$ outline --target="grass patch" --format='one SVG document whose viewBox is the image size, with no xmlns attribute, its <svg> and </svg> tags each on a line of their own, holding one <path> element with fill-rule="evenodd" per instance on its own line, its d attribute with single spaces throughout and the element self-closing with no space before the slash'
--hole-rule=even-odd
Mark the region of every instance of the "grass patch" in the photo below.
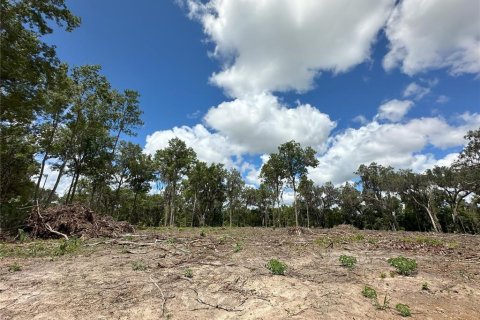
<svg viewBox="0 0 480 320">
<path fill-rule="evenodd" d="M 287 268 L 287 265 L 284 263 L 276 259 L 271 259 L 266 265 L 266 267 L 272 274 L 277 275 L 284 275 Z"/>
<path fill-rule="evenodd" d="M 184 269 L 183 275 L 188 278 L 192 278 L 193 276 L 193 271 L 189 268 L 185 268 L 187 269 Z"/>
<path fill-rule="evenodd" d="M 417 264 L 415 260 L 413 259 L 406 258 L 402 256 L 398 256 L 400 257 L 392 258 L 388 259 L 388 263 L 392 266 L 396 268 L 398 273 L 402 275 L 409 275 L 413 274 L 416 270 L 417 268 Z"/>
<path fill-rule="evenodd" d="M 408 305 L 399 303 L 399 304 L 396 305 L 395 308 L 403 317 L 408 317 L 412 314 L 411 313 L 410 309 Z"/>
<path fill-rule="evenodd" d="M 145 271 L 147 269 L 147 265 L 143 261 L 139 260 L 140 261 L 136 261 L 132 262 L 132 269 L 135 271 Z"/>
<path fill-rule="evenodd" d="M 379 303 L 377 298 L 375 301 L 374 306 L 379 310 L 385 310 L 389 308 L 389 304 L 390 300 L 386 294 L 385 296 L 382 303 Z"/>
<path fill-rule="evenodd" d="M 345 255 L 341 255 L 339 259 L 342 266 L 346 267 L 350 269 L 351 269 L 356 265 L 357 261 L 356 257 Z"/>
<path fill-rule="evenodd" d="M 68 241 L 64 240 L 43 240 L 30 242 L 19 244 L 12 244 L 8 243 L 0 244 L 0 258 L 7 257 L 25 258 L 61 256 L 74 253 L 82 248 L 82 241 L 77 238 L 70 238 Z"/>
<path fill-rule="evenodd" d="M 377 297 L 377 293 L 375 289 L 370 287 L 366 285 L 362 291 L 362 295 L 367 298 L 372 299 L 376 299 Z"/>
<path fill-rule="evenodd" d="M 15 262 L 15 263 L 8 266 L 8 271 L 11 272 L 17 272 L 22 270 L 21 264 L 20 266 L 19 264 Z"/>
</svg>

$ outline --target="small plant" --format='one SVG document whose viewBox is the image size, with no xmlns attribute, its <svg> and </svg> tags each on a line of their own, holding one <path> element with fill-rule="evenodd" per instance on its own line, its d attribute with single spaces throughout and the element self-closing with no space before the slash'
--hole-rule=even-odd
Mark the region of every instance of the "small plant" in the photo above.
<svg viewBox="0 0 480 320">
<path fill-rule="evenodd" d="M 387 277 L 386 273 L 382 272 L 380 275 L 381 280 L 382 279 L 385 279 Z"/>
<path fill-rule="evenodd" d="M 399 304 L 396 305 L 395 309 L 404 317 L 408 317 L 412 314 L 411 313 L 410 309 L 408 305 L 399 303 Z"/>
<path fill-rule="evenodd" d="M 353 256 L 341 255 L 339 259 L 342 266 L 352 269 L 355 265 L 357 263 L 357 259 L 354 257 Z"/>
<path fill-rule="evenodd" d="M 386 294 L 384 298 L 382 304 L 379 303 L 377 299 L 376 300 L 374 304 L 377 309 L 380 310 L 387 310 L 385 309 L 389 308 L 389 304 L 390 300 Z"/>
<path fill-rule="evenodd" d="M 135 271 L 145 271 L 147 269 L 147 265 L 142 261 L 136 261 L 132 262 L 132 269 Z"/>
<path fill-rule="evenodd" d="M 238 252 L 242 250 L 243 248 L 241 244 L 237 242 L 234 247 L 234 252 Z"/>
<path fill-rule="evenodd" d="M 63 240 L 56 250 L 54 255 L 60 256 L 64 255 L 68 253 L 72 253 L 76 251 L 81 245 L 81 240 L 77 238 L 71 238 L 68 240 Z"/>
<path fill-rule="evenodd" d="M 404 275 L 410 275 L 416 271 L 417 265 L 416 261 L 413 259 L 406 258 L 402 256 L 398 256 L 400 257 L 392 258 L 388 259 L 388 263 L 392 266 L 396 268 L 398 273 Z"/>
<path fill-rule="evenodd" d="M 429 291 L 430 290 L 427 282 L 424 282 L 422 285 L 422 290 Z"/>
<path fill-rule="evenodd" d="M 272 259 L 266 264 L 266 268 L 270 270 L 272 274 L 277 275 L 284 275 L 287 268 L 287 265 L 284 263 L 276 259 Z"/>
<path fill-rule="evenodd" d="M 201 230 L 200 235 L 201 237 L 205 237 L 206 235 L 205 231 L 203 230 Z"/>
<path fill-rule="evenodd" d="M 193 272 L 190 268 L 186 268 L 184 271 L 183 275 L 188 278 L 192 278 L 193 276 Z"/>
<path fill-rule="evenodd" d="M 371 299 L 375 299 L 377 298 L 377 294 L 376 290 L 366 285 L 362 291 L 362 295 L 367 298 Z"/>
<path fill-rule="evenodd" d="M 22 229 L 18 229 L 18 238 L 20 243 L 22 243 L 26 241 L 27 239 L 28 241 L 28 234 Z"/>
<path fill-rule="evenodd" d="M 13 264 L 8 266 L 8 270 L 11 272 L 17 272 L 22 270 L 22 267 L 18 264 L 16 262 Z"/>
</svg>

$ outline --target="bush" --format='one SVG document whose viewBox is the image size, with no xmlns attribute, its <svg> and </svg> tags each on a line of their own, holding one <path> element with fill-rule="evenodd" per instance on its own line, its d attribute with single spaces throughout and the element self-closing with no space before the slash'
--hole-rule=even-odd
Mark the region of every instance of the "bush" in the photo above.
<svg viewBox="0 0 480 320">
<path fill-rule="evenodd" d="M 403 317 L 407 317 L 411 315 L 411 313 L 410 309 L 408 305 L 399 303 L 399 304 L 396 305 L 396 309 Z"/>
<path fill-rule="evenodd" d="M 341 255 L 339 259 L 342 266 L 349 268 L 353 268 L 357 262 L 357 259 L 354 257 L 353 256 Z"/>
<path fill-rule="evenodd" d="M 417 265 L 416 261 L 413 259 L 406 258 L 402 256 L 398 256 L 400 257 L 392 258 L 388 259 L 388 263 L 392 266 L 396 268 L 398 273 L 404 275 L 410 275 L 414 273 L 416 271 Z"/>
<path fill-rule="evenodd" d="M 287 268 L 287 265 L 284 263 L 276 259 L 272 259 L 266 264 L 266 268 L 270 270 L 272 274 L 277 275 L 284 275 Z"/>
<path fill-rule="evenodd" d="M 377 295 L 376 290 L 366 285 L 362 291 L 362 295 L 367 298 L 372 299 L 376 299 L 377 297 Z"/>
<path fill-rule="evenodd" d="M 81 245 L 81 240 L 77 238 L 69 238 L 69 240 L 63 240 L 56 250 L 55 251 L 55 255 L 60 256 L 64 255 L 67 253 L 72 253 L 76 251 Z"/>
</svg>

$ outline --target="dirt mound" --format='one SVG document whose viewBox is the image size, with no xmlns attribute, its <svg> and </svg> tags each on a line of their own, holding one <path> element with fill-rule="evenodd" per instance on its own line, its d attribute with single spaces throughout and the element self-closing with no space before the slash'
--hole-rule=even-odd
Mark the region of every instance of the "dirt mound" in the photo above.
<svg viewBox="0 0 480 320">
<path fill-rule="evenodd" d="M 133 227 L 129 223 L 121 221 L 115 221 L 111 216 L 98 216 L 90 209 L 81 205 L 74 205 L 70 206 L 59 206 L 48 208 L 44 210 L 38 210 L 34 208 L 27 221 L 27 229 L 33 237 L 46 238 L 57 238 L 66 236 L 85 237 L 115 237 L 121 234 L 135 231 Z"/>
</svg>

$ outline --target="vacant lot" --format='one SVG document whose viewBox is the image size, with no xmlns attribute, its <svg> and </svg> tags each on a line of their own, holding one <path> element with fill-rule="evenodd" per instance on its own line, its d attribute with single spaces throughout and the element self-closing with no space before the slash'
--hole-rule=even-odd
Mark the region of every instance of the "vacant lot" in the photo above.
<svg viewBox="0 0 480 320">
<path fill-rule="evenodd" d="M 233 229 L 169 229 L 147 230 L 115 239 L 95 239 L 65 243 L 57 240 L 30 242 L 19 244 L 0 244 L 0 319 L 285 319 L 402 319 L 395 307 L 400 303 L 408 305 L 413 319 L 480 319 L 480 237 L 465 235 L 438 235 L 417 233 L 360 231 L 345 227 L 328 230 L 307 230 L 300 234 L 294 229 L 237 228 Z M 418 269 L 410 276 L 399 275 L 387 260 L 399 256 L 414 258 Z M 285 275 L 274 275 L 265 266 L 272 257 L 288 265 Z M 343 255 L 356 257 L 356 263 L 350 268 L 342 266 L 338 258 Z M 377 300 L 364 297 L 362 293 L 366 285 L 376 290 Z"/>
</svg>

